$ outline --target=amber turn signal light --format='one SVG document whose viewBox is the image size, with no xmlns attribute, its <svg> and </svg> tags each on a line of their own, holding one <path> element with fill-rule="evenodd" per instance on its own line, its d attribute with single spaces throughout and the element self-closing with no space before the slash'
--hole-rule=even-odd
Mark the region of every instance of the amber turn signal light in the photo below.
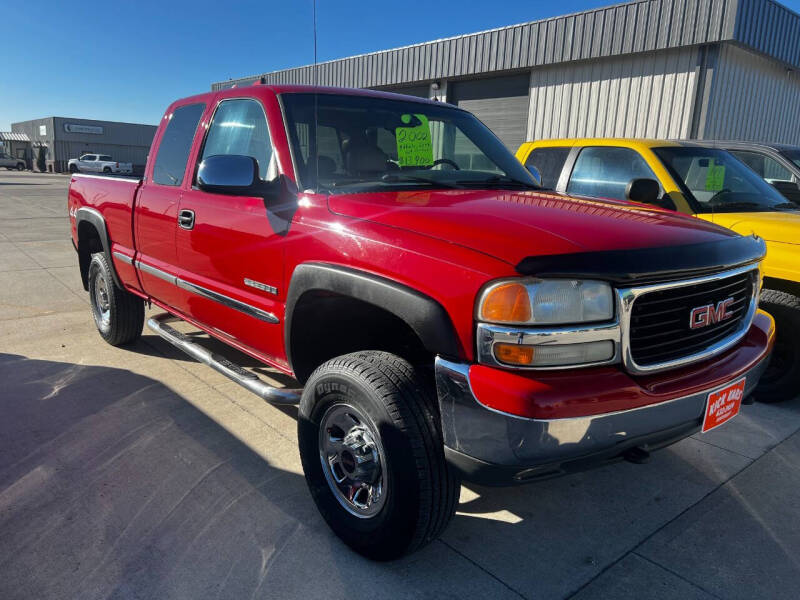
<svg viewBox="0 0 800 600">
<path fill-rule="evenodd" d="M 500 323 L 525 323 L 531 319 L 531 310 L 530 301 L 526 287 L 519 283 L 507 283 L 491 289 L 484 298 L 481 307 L 481 319 L 489 322 Z"/>
<path fill-rule="evenodd" d="M 534 354 L 534 348 L 531 346 L 503 343 L 497 343 L 494 347 L 494 352 L 497 360 L 505 364 L 522 365 L 524 366 L 529 365 L 533 362 Z"/>
</svg>

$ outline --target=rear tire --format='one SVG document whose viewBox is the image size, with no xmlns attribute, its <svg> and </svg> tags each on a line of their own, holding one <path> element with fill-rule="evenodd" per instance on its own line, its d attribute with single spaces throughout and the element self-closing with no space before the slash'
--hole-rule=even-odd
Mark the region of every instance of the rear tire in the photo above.
<svg viewBox="0 0 800 600">
<path fill-rule="evenodd" d="M 766 289 L 761 293 L 760 307 L 772 315 L 776 323 L 776 336 L 775 345 L 770 362 L 754 393 L 755 400 L 762 402 L 772 403 L 793 398 L 800 390 L 800 351 L 796 344 L 800 336 L 800 298 L 791 294 L 775 290 Z"/>
<path fill-rule="evenodd" d="M 114 346 L 122 345 L 133 342 L 141 336 L 144 322 L 144 300 L 120 288 L 115 284 L 111 269 L 103 253 L 94 253 L 91 258 L 88 274 L 88 283 L 92 312 L 98 331 L 105 341 Z"/>
<path fill-rule="evenodd" d="M 112 172 L 110 167 L 104 167 L 103 169 L 103 173 L 105 174 L 109 174 Z"/>
<path fill-rule="evenodd" d="M 23 171 L 25 170 L 25 166 L 24 163 L 18 163 L 17 166 L 17 170 L 19 171 Z"/>
<path fill-rule="evenodd" d="M 458 477 L 444 459 L 443 445 L 433 387 L 404 359 L 386 352 L 371 351 L 344 355 L 324 363 L 308 379 L 300 404 L 298 430 L 300 454 L 306 479 L 312 496 L 322 516 L 334 532 L 355 551 L 373 560 L 390 560 L 415 551 L 439 536 L 453 517 L 460 487 Z"/>
</svg>

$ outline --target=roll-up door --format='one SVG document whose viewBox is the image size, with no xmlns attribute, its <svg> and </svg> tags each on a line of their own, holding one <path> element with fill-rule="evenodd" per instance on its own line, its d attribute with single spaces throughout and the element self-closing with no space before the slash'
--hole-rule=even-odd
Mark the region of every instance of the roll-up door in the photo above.
<svg viewBox="0 0 800 600">
<path fill-rule="evenodd" d="M 474 114 L 494 132 L 512 152 L 516 151 L 521 143 L 525 141 L 529 109 L 529 95 L 530 75 L 526 74 L 452 83 L 452 92 L 448 94 L 450 101 Z"/>
<path fill-rule="evenodd" d="M 409 86 L 402 87 L 384 88 L 381 90 L 384 91 L 418 97 L 427 98 L 429 97 L 429 87 L 428 83 L 423 85 Z"/>
</svg>

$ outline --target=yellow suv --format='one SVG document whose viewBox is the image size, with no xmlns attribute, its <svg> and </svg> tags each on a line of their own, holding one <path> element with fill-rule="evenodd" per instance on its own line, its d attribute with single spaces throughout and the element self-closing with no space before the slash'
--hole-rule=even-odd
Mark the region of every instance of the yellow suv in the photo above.
<svg viewBox="0 0 800 600">
<path fill-rule="evenodd" d="M 574 196 L 596 197 L 633 201 L 679 211 L 722 225 L 744 235 L 755 233 L 766 240 L 768 250 L 764 265 L 764 290 L 761 297 L 761 306 L 775 317 L 777 326 L 777 341 L 770 368 L 763 378 L 756 396 L 763 401 L 777 401 L 796 395 L 800 386 L 800 354 L 796 347 L 800 334 L 800 206 L 790 201 L 743 163 L 725 150 L 684 142 L 643 139 L 602 139 L 586 138 L 545 140 L 524 143 L 517 152 L 516 157 L 540 179 L 543 187 Z"/>
</svg>

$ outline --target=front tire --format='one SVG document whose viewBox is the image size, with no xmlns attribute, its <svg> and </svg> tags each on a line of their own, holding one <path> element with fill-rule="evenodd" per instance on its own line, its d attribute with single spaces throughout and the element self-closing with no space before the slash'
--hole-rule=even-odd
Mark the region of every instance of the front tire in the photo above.
<svg viewBox="0 0 800 600">
<path fill-rule="evenodd" d="M 25 166 L 24 163 L 18 163 L 17 166 L 17 170 L 20 171 L 20 172 L 25 170 Z"/>
<path fill-rule="evenodd" d="M 776 324 L 776 336 L 775 345 L 770 362 L 754 393 L 755 399 L 762 402 L 773 403 L 792 398 L 800 391 L 800 351 L 795 343 L 800 337 L 800 298 L 789 293 L 768 289 L 764 289 L 761 295 L 760 307 L 773 316 Z"/>
<path fill-rule="evenodd" d="M 115 284 L 110 266 L 103 253 L 94 253 L 89 266 L 88 277 L 88 282 L 92 312 L 98 331 L 105 341 L 114 346 L 118 346 L 133 342 L 141 336 L 144 322 L 144 303 L 142 299 L 120 288 Z"/>
<path fill-rule="evenodd" d="M 301 399 L 298 424 L 299 448 L 305 476 L 312 496 L 322 516 L 334 532 L 356 552 L 374 560 L 390 560 L 415 551 L 439 536 L 453 517 L 460 487 L 457 475 L 445 461 L 433 389 L 408 362 L 392 354 L 375 351 L 344 355 L 324 363 L 309 378 Z"/>
</svg>

